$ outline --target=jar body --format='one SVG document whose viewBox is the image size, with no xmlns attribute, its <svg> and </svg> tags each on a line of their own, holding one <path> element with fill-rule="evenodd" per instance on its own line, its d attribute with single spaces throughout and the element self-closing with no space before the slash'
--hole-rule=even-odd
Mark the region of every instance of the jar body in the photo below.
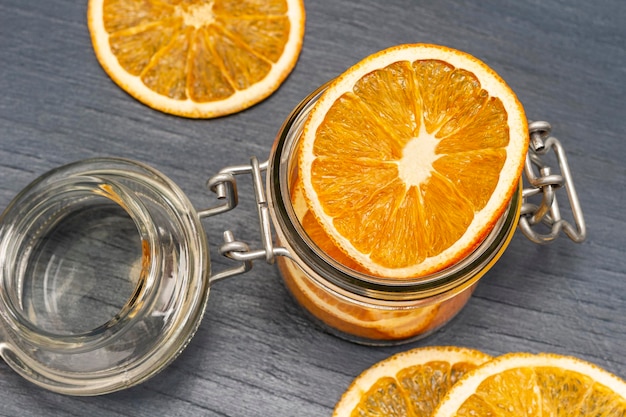
<svg viewBox="0 0 626 417">
<path fill-rule="evenodd" d="M 518 221 L 521 198 L 521 188 L 513 197 L 507 210 L 492 231 L 473 253 L 456 264 L 442 271 L 412 280 L 374 277 L 364 274 L 336 261 L 316 245 L 302 226 L 303 212 L 307 210 L 297 200 L 297 149 L 306 117 L 325 87 L 323 86 L 301 103 L 283 125 L 275 141 L 268 167 L 268 190 L 271 214 L 275 224 L 278 243 L 287 249 L 289 257 L 277 257 L 278 266 L 285 284 L 297 302 L 319 323 L 329 332 L 352 341 L 367 344 L 393 344 L 406 342 L 425 337 L 451 320 L 466 304 L 479 280 L 502 254 L 513 235 Z"/>
</svg>

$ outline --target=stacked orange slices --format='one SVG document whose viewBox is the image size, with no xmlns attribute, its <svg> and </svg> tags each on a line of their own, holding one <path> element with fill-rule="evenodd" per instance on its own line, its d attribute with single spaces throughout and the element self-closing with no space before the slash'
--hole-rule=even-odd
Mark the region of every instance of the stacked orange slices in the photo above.
<svg viewBox="0 0 626 417">
<path fill-rule="evenodd" d="M 527 123 L 523 108 L 513 92 L 495 72 L 471 55 L 442 46 L 417 44 L 396 46 L 368 57 L 344 73 L 332 83 L 315 104 L 305 124 L 299 151 L 299 174 L 307 207 L 318 224 L 317 243 L 328 241 L 361 270 L 380 277 L 403 278 L 420 277 L 448 267 L 471 253 L 492 229 L 505 210 L 518 187 L 528 145 Z"/>
<path fill-rule="evenodd" d="M 277 89 L 294 67 L 301 49 L 304 31 L 305 14 L 302 0 L 90 0 L 88 7 L 88 23 L 96 56 L 107 73 L 119 86 L 146 105 L 165 112 L 187 117 L 204 118 L 221 116 L 242 110 L 264 99 Z"/>
<path fill-rule="evenodd" d="M 454 316 L 467 301 L 471 294 L 469 291 L 439 303 L 415 308 L 397 309 L 377 309 L 362 303 L 356 303 L 329 292 L 307 278 L 305 273 L 293 263 L 279 258 L 278 263 L 285 283 L 299 303 L 319 319 L 334 329 L 357 338 L 374 341 L 407 339 L 434 331 Z M 369 272 L 348 257 L 333 243 L 306 205 L 300 181 L 296 179 L 291 198 L 295 213 L 306 232 L 321 250 L 345 266 L 364 273 Z"/>
<path fill-rule="evenodd" d="M 493 359 L 473 349 L 450 347 L 429 347 L 411 350 L 388 358 L 370 368 L 357 377 L 336 405 L 333 417 L 449 417 L 482 416 L 505 417 L 541 416 L 562 417 L 621 416 L 626 415 L 626 382 L 592 364 L 574 357 L 551 354 L 510 353 Z"/>
</svg>

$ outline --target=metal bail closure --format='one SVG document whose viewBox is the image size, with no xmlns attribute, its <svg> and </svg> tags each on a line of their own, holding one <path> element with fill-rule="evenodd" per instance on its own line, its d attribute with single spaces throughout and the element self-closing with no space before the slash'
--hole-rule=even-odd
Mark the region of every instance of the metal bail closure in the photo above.
<svg viewBox="0 0 626 417">
<path fill-rule="evenodd" d="M 525 176 L 531 187 L 523 188 L 523 199 L 519 224 L 520 229 L 528 239 L 539 244 L 546 244 L 557 238 L 562 230 L 573 241 L 579 243 L 586 239 L 586 226 L 564 149 L 559 141 L 551 135 L 551 127 L 549 123 L 544 121 L 529 122 L 530 145 L 525 164 Z M 566 189 L 572 215 L 574 219 L 575 226 L 562 218 L 559 204 L 557 200 L 556 191 L 562 187 Z M 552 150 L 557 161 L 560 174 L 554 173 L 549 165 L 545 162 L 545 158 Z M 541 199 L 538 204 L 532 203 L 528 200 L 536 196 Z M 549 230 L 545 233 L 541 233 L 539 229 L 540 225 Z M 536 166 L 538 173 L 534 170 Z"/>
<path fill-rule="evenodd" d="M 286 248 L 274 246 L 271 228 L 271 222 L 262 173 L 267 170 L 268 160 L 260 164 L 256 157 L 252 157 L 249 165 L 232 166 L 224 168 L 208 180 L 207 187 L 216 194 L 218 199 L 224 202 L 216 206 L 198 212 L 200 217 L 208 217 L 234 209 L 238 203 L 236 175 L 251 174 L 253 184 L 260 229 L 260 236 L 263 247 L 262 249 L 252 249 L 244 242 L 236 240 L 232 232 L 228 230 L 224 232 L 224 242 L 219 249 L 220 254 L 241 263 L 240 265 L 214 274 L 209 278 L 211 283 L 219 280 L 246 272 L 251 269 L 253 260 L 262 259 L 272 265 L 276 256 L 291 256 Z"/>
</svg>

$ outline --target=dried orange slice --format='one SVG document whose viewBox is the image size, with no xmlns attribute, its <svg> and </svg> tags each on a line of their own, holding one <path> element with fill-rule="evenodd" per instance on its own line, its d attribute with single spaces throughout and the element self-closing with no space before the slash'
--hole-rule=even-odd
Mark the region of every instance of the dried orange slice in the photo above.
<svg viewBox="0 0 626 417">
<path fill-rule="evenodd" d="M 308 207 L 338 248 L 373 275 L 398 278 L 422 276 L 450 266 L 470 253 L 485 238 L 506 209 L 513 194 L 517 190 L 528 144 L 527 122 L 522 106 L 510 88 L 493 70 L 471 55 L 441 46 L 417 44 L 396 46 L 372 55 L 351 68 L 332 83 L 314 106 L 305 124 L 299 155 L 299 170 Z"/>
<path fill-rule="evenodd" d="M 279 258 L 278 264 L 285 282 L 293 296 L 312 314 L 331 328 L 358 338 L 373 340 L 388 340 L 407 339 L 439 327 L 444 316 L 449 319 L 450 314 L 438 304 L 414 308 L 394 309 L 382 309 L 369 306 L 364 302 L 358 303 L 319 287 L 293 262 Z M 303 195 L 301 182 L 296 178 L 291 190 L 292 205 L 296 215 L 306 232 L 316 245 L 328 255 L 345 266 L 358 270 L 363 269 L 339 250 L 328 237 L 315 218 L 308 209 Z"/>
<path fill-rule="evenodd" d="M 363 300 L 359 301 L 348 299 L 328 288 L 321 288 L 319 284 L 307 277 L 305 272 L 289 260 L 278 258 L 278 265 L 285 282 L 293 296 L 313 315 L 332 329 L 340 331 L 343 335 L 370 343 L 386 340 L 409 340 L 413 338 L 422 337 L 438 328 L 450 320 L 465 304 L 472 293 L 471 289 L 446 300 L 431 304 L 407 306 L 400 308 L 383 308 L 379 305 L 373 306 Z M 334 243 L 308 208 L 304 195 L 302 182 L 296 174 L 291 180 L 291 201 L 296 217 L 307 235 L 318 248 L 335 261 L 349 268 L 362 273 L 369 272 L 343 253 Z"/>
<path fill-rule="evenodd" d="M 489 355 L 473 349 L 454 347 L 426 347 L 411 350 L 394 355 L 369 368 L 355 379 L 335 407 L 333 417 L 375 417 L 386 416 L 393 417 L 430 416 L 441 399 L 455 382 L 466 373 L 491 359 Z"/>
<path fill-rule="evenodd" d="M 205 118 L 221 116 L 242 110 L 264 99 L 277 89 L 294 67 L 300 52 L 304 33 L 305 12 L 302 0 L 90 0 L 88 7 L 88 22 L 94 49 L 99 62 L 108 74 L 119 86 L 144 104 L 161 111 L 186 117 Z"/>
<path fill-rule="evenodd" d="M 512 353 L 500 357 L 468 373 L 450 390 L 433 415 L 434 417 L 469 416 L 546 416 L 561 417 L 622 416 L 626 415 L 626 382 L 614 375 L 592 364 L 573 357 L 550 354 L 540 354 Z"/>
</svg>

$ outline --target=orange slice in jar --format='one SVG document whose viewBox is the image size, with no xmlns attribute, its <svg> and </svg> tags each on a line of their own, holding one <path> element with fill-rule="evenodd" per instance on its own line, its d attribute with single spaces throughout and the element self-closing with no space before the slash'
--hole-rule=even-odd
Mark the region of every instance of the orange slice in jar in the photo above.
<svg viewBox="0 0 626 417">
<path fill-rule="evenodd" d="M 282 261 L 278 263 L 286 284 L 295 298 L 310 312 L 329 326 L 346 334 L 369 340 L 394 340 L 411 338 L 436 329 L 453 314 L 447 311 L 452 305 L 442 308 L 440 303 L 421 307 L 398 309 L 385 309 L 375 308 L 364 303 L 359 303 L 344 298 L 330 290 L 319 288 L 295 263 Z M 308 208 L 304 199 L 301 181 L 296 177 L 291 192 L 291 200 L 294 211 L 304 230 L 314 243 L 325 253 L 336 261 L 348 267 L 361 272 L 367 272 L 338 249 L 326 234 Z"/>
<path fill-rule="evenodd" d="M 369 306 L 348 301 L 316 286 L 305 274 L 301 269 L 292 262 L 280 260 L 278 264 L 286 285 L 295 299 L 313 315 L 333 331 L 338 331 L 345 337 L 355 340 L 367 341 L 369 344 L 383 341 L 406 340 L 416 337 L 420 337 L 429 332 L 437 329 L 442 323 L 441 315 L 448 312 L 442 312 L 440 305 L 434 305 L 418 308 L 403 310 L 382 310 Z"/>
<path fill-rule="evenodd" d="M 527 123 L 522 105 L 507 84 L 489 67 L 469 54 L 438 45 L 413 44 L 396 46 L 367 57 L 333 81 L 314 106 L 305 124 L 299 152 L 299 172 L 308 208 L 337 248 L 372 275 L 397 278 L 419 277 L 444 269 L 465 257 L 477 247 L 501 217 L 518 187 L 528 145 Z"/>
<path fill-rule="evenodd" d="M 302 0 L 90 0 L 88 6 L 88 23 L 94 49 L 98 60 L 106 72 L 121 88 L 140 101 L 157 110 L 186 117 L 207 118 L 230 114 L 247 108 L 266 98 L 278 88 L 294 67 L 301 49 L 304 32 L 305 14 Z"/>
</svg>

